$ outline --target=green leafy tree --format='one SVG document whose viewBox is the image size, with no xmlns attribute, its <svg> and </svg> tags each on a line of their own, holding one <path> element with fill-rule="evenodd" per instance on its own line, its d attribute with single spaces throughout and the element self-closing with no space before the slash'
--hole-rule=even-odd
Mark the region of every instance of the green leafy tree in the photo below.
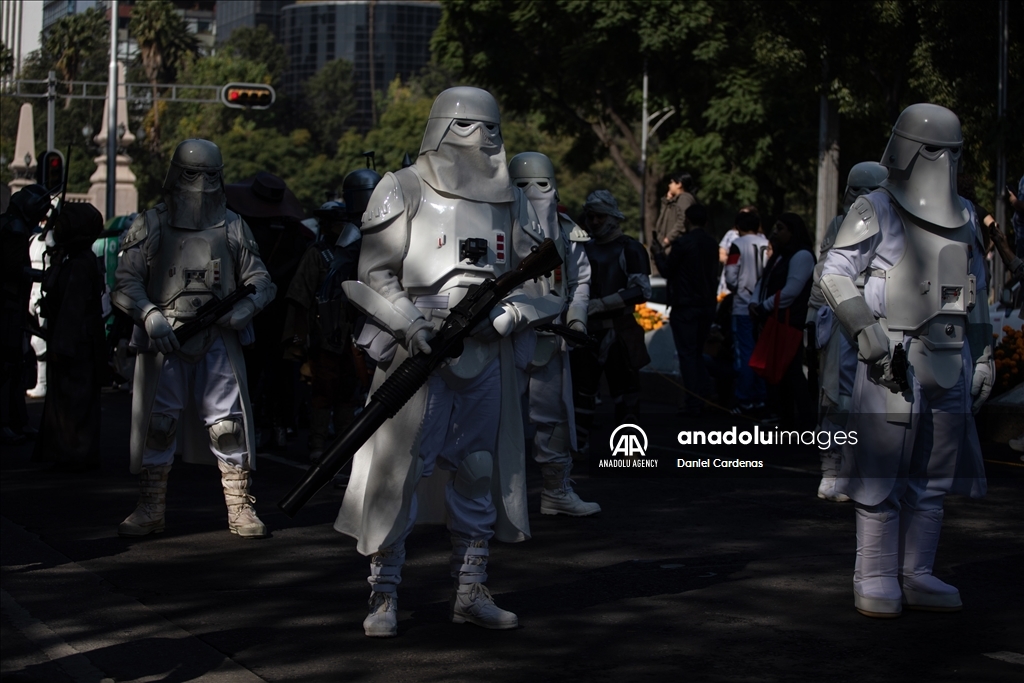
<svg viewBox="0 0 1024 683">
<path fill-rule="evenodd" d="M 108 24 L 102 13 L 90 7 L 85 12 L 63 17 L 53 25 L 45 43 L 45 51 L 54 58 L 53 66 L 66 83 L 68 94 L 72 93 L 75 79 L 77 81 L 85 62 L 91 59 L 102 58 L 103 52 L 109 49 L 109 32 L 105 30 Z M 66 97 L 64 109 L 70 108 L 72 100 Z"/>
<path fill-rule="evenodd" d="M 269 75 L 271 84 L 276 85 L 288 66 L 288 60 L 284 47 L 277 40 L 266 25 L 261 25 L 254 28 L 250 27 L 242 27 L 234 30 L 229 38 L 221 49 L 220 54 L 225 54 L 259 64 L 264 64 Z"/>
<path fill-rule="evenodd" d="M 152 118 L 147 136 L 150 147 L 155 151 L 160 148 L 160 128 L 157 84 L 161 82 L 174 82 L 178 68 L 184 63 L 186 55 L 196 52 L 196 39 L 189 31 L 183 18 L 175 12 L 173 4 L 168 0 L 149 0 L 134 6 L 130 29 L 139 46 L 139 59 L 153 90 Z"/>
<path fill-rule="evenodd" d="M 326 63 L 314 76 L 307 80 L 303 87 L 306 125 L 315 135 L 319 143 L 333 154 L 337 149 L 338 141 L 346 129 L 348 120 L 355 111 L 353 76 L 353 65 L 346 60 L 338 59 Z"/>
<path fill-rule="evenodd" d="M 6 76 L 13 73 L 14 64 L 13 53 L 1 40 L 0 43 L 0 74 Z"/>
</svg>

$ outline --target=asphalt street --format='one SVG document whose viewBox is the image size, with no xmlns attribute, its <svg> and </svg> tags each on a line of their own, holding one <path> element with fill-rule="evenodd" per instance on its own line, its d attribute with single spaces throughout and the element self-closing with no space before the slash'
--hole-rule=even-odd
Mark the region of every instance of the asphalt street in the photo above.
<svg viewBox="0 0 1024 683">
<path fill-rule="evenodd" d="M 399 602 L 399 638 L 375 640 L 364 637 L 367 561 L 355 551 L 355 542 L 330 528 L 344 492 L 328 487 L 291 520 L 275 506 L 306 470 L 304 433 L 296 434 L 285 451 L 260 454 L 254 480 L 258 512 L 273 534 L 265 540 L 243 540 L 229 533 L 216 469 L 177 463 L 170 475 L 166 533 L 138 540 L 119 539 L 116 525 L 134 508 L 138 486 L 128 471 L 129 393 L 103 393 L 103 468 L 86 474 L 63 473 L 31 461 L 31 444 L 4 448 L 0 475 L 2 590 L 2 680 L 88 683 L 106 681 L 589 681 L 685 680 L 736 683 L 749 681 L 966 682 L 1024 681 L 1024 463 L 1004 445 L 985 443 L 990 491 L 985 499 L 949 498 L 935 574 L 960 588 L 965 608 L 954 614 L 908 612 L 896 620 L 871 620 L 853 609 L 854 520 L 853 506 L 816 499 L 818 460 L 813 447 L 764 450 L 766 468 L 755 476 L 630 477 L 596 473 L 589 462 L 574 473 L 580 495 L 603 505 L 600 515 L 580 519 L 539 515 L 540 472 L 528 463 L 532 540 L 514 545 L 493 543 L 489 585 L 499 605 L 519 614 L 520 629 L 494 632 L 448 622 L 448 538 L 443 527 L 419 527 L 411 537 Z M 643 408 L 650 438 L 662 457 L 677 457 L 673 436 L 681 429 L 727 429 L 734 418 L 713 413 L 698 420 L 675 417 L 674 388 L 662 378 L 648 377 Z M 42 403 L 32 403 L 29 410 L 37 423 Z"/>
</svg>

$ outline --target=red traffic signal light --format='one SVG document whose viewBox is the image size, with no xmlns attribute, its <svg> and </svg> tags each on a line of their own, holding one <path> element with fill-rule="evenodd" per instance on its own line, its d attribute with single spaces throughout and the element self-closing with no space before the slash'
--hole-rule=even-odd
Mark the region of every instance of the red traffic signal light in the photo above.
<svg viewBox="0 0 1024 683">
<path fill-rule="evenodd" d="M 223 87 L 221 91 L 221 100 L 224 105 L 233 108 L 266 109 L 274 103 L 276 96 L 274 89 L 269 85 L 248 83 L 231 83 Z"/>
<path fill-rule="evenodd" d="M 40 184 L 47 188 L 51 193 L 60 189 L 64 181 L 64 170 L 65 162 L 63 154 L 56 150 L 49 150 L 41 157 L 37 170 L 37 178 Z"/>
</svg>

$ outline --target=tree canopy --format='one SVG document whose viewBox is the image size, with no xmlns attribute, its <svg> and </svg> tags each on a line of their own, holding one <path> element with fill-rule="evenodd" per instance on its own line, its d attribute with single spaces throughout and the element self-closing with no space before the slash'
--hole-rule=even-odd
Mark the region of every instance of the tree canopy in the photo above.
<svg viewBox="0 0 1024 683">
<path fill-rule="evenodd" d="M 1011 178 L 1024 170 L 1024 128 L 996 118 L 998 2 L 921 0 L 855 0 L 840 7 L 824 0 L 692 0 L 602 0 L 442 0 L 442 20 L 432 42 L 432 64 L 414 78 L 377 85 L 377 124 L 363 134 L 349 122 L 354 109 L 352 64 L 338 60 L 316 73 L 293 103 L 283 96 L 267 111 L 228 109 L 218 104 L 134 103 L 130 109 L 132 131 L 142 131 L 143 142 L 130 149 L 143 207 L 157 203 L 170 150 L 183 138 L 201 135 L 223 147 L 228 183 L 268 170 L 281 176 L 310 210 L 373 150 L 379 172 L 398 169 L 406 153 L 415 158 L 432 100 L 443 88 L 464 84 L 487 88 L 499 98 L 507 154 L 536 150 L 548 154 L 557 168 L 561 202 L 575 213 L 589 192 L 604 186 L 616 194 L 633 235 L 640 227 L 640 189 L 646 187 L 645 220 L 653 223 L 668 173 L 688 170 L 698 182 L 697 197 L 711 207 L 714 230 L 724 231 L 739 205 L 756 204 L 765 215 L 794 210 L 813 223 L 821 97 L 839 114 L 840 177 L 857 161 L 878 159 L 898 113 L 912 102 L 931 101 L 951 108 L 962 120 L 966 142 L 962 168 L 973 177 L 982 205 L 993 205 L 996 150 L 1005 149 Z M 280 85 L 289 60 L 267 28 L 239 29 L 212 55 L 198 54 L 168 0 L 136 4 L 132 32 L 140 42 L 140 60 L 129 70 L 129 81 L 222 85 L 232 80 Z M 94 30 L 89 37 L 77 26 L 80 42 L 54 38 L 26 62 L 23 77 L 45 79 L 48 69 L 59 70 L 63 81 L 106 80 L 106 31 Z M 99 129 L 102 101 L 73 100 L 57 120 L 57 147 L 81 143 L 85 149 L 72 166 L 72 190 L 84 191 L 98 149 L 80 133 L 84 123 Z M 1024 60 L 1020 41 L 1010 41 L 1009 112 L 1024 111 L 1024 89 L 1018 88 Z M 0 151 L 12 155 L 19 101 L 4 96 Z M 646 173 L 641 172 L 643 77 L 646 71 L 651 126 Z M 1024 14 L 1011 7 L 1011 35 L 1024 35 Z M 45 107 L 36 106 L 36 136 L 45 135 Z"/>
</svg>

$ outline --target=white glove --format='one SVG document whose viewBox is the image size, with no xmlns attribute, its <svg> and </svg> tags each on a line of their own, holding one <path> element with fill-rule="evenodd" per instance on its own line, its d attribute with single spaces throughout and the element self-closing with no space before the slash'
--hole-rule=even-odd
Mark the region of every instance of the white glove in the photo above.
<svg viewBox="0 0 1024 683">
<path fill-rule="evenodd" d="M 492 309 L 489 314 L 489 319 L 478 324 L 471 332 L 472 337 L 483 343 L 490 343 L 509 336 L 515 329 L 521 319 L 521 313 L 515 306 L 508 304 L 503 304 Z"/>
<path fill-rule="evenodd" d="M 515 330 L 521 319 L 521 313 L 518 308 L 510 304 L 503 304 L 502 306 L 493 308 L 489 315 L 493 327 L 500 337 L 504 338 L 507 337 Z"/>
<path fill-rule="evenodd" d="M 236 331 L 244 329 L 249 323 L 256 312 L 256 306 L 250 298 L 246 298 L 235 304 L 231 311 L 227 313 L 218 320 L 217 324 Z"/>
<path fill-rule="evenodd" d="M 573 330 L 577 332 L 583 333 L 587 333 L 587 328 L 586 324 L 579 320 L 573 320 L 569 322 L 568 327 Z"/>
<path fill-rule="evenodd" d="M 159 309 L 153 308 L 144 320 L 144 327 L 154 346 L 161 353 L 165 354 L 170 353 L 179 349 L 180 345 L 169 322 Z"/>
<path fill-rule="evenodd" d="M 975 364 L 971 388 L 971 395 L 973 400 L 972 411 L 976 414 L 990 395 L 994 385 L 996 374 L 991 346 L 987 346 Z"/>
<path fill-rule="evenodd" d="M 412 325 L 407 332 L 404 344 L 410 356 L 416 355 L 420 353 L 426 354 L 430 354 L 432 351 L 429 341 L 433 338 L 434 334 L 433 326 L 423 318 L 418 318 Z"/>
</svg>

